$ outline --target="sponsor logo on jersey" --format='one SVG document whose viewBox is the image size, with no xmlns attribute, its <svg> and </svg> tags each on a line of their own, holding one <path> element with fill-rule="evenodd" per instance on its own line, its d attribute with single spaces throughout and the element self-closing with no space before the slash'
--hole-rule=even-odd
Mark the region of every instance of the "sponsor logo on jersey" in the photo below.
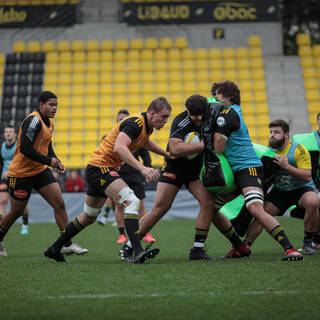
<svg viewBox="0 0 320 320">
<path fill-rule="evenodd" d="M 22 190 L 16 190 L 15 189 L 14 194 L 17 198 L 23 199 L 27 197 L 28 195 L 28 193 L 26 191 Z"/>
<path fill-rule="evenodd" d="M 226 123 L 225 119 L 223 118 L 225 117 L 220 116 L 218 117 L 216 122 L 219 127 L 223 127 Z"/>
<path fill-rule="evenodd" d="M 111 171 L 108 173 L 112 176 L 119 176 L 118 172 L 116 171 Z"/>
</svg>

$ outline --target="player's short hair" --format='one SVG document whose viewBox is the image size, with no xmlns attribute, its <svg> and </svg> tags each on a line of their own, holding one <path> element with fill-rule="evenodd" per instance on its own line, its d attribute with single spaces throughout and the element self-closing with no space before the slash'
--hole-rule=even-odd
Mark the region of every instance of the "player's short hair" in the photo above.
<svg viewBox="0 0 320 320">
<path fill-rule="evenodd" d="M 290 127 L 289 125 L 285 120 L 281 119 L 278 119 L 271 121 L 268 126 L 269 128 L 276 127 L 281 127 L 284 133 L 289 133 Z"/>
<path fill-rule="evenodd" d="M 128 116 L 129 116 L 129 111 L 126 109 L 120 109 L 117 114 L 117 118 L 120 114 L 124 114 Z"/>
<path fill-rule="evenodd" d="M 315 119 L 319 119 L 320 117 L 320 111 L 317 115 L 317 118 Z"/>
<path fill-rule="evenodd" d="M 196 116 L 200 115 L 204 115 L 206 112 L 208 107 L 208 103 L 206 98 L 198 94 L 195 94 L 188 97 L 185 102 L 185 105 L 191 116 L 192 115 Z"/>
<path fill-rule="evenodd" d="M 11 125 L 6 125 L 4 128 L 4 130 L 8 128 L 15 130 L 13 131 L 16 132 L 16 130 L 15 126 Z"/>
<path fill-rule="evenodd" d="M 42 102 L 44 103 L 51 99 L 57 99 L 57 97 L 53 92 L 49 91 L 45 91 L 41 92 L 41 93 L 39 97 L 39 103 Z"/>
<path fill-rule="evenodd" d="M 211 93 L 215 98 L 216 93 L 220 93 L 221 94 L 225 97 L 229 99 L 231 103 L 239 105 L 241 104 L 240 93 L 239 87 L 233 82 L 228 80 L 227 80 L 222 81 L 213 83 L 212 87 L 211 88 Z"/>
<path fill-rule="evenodd" d="M 158 112 L 162 110 L 163 109 L 168 109 L 171 113 L 172 108 L 168 101 L 165 97 L 161 96 L 153 100 L 150 104 L 147 110 L 147 112 L 154 111 Z"/>
</svg>

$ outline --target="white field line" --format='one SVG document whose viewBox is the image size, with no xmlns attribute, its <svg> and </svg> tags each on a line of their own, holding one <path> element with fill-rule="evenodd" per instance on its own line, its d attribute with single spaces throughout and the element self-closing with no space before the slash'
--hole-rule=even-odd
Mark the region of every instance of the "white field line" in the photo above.
<svg viewBox="0 0 320 320">
<path fill-rule="evenodd" d="M 153 293 L 145 294 L 147 293 L 139 294 L 114 294 L 110 293 L 102 294 L 92 294 L 70 295 L 66 295 L 48 296 L 43 298 L 52 300 L 55 299 L 98 299 L 121 298 L 146 298 L 159 297 L 182 296 L 186 297 L 191 296 L 219 296 L 242 295 L 290 295 L 313 294 L 319 294 L 320 290 L 275 290 L 269 289 L 271 290 L 251 291 L 244 291 L 234 292 L 236 291 L 228 292 L 210 292 L 199 294 L 188 293 L 184 292 L 180 292 L 171 294 L 161 293 Z"/>
</svg>

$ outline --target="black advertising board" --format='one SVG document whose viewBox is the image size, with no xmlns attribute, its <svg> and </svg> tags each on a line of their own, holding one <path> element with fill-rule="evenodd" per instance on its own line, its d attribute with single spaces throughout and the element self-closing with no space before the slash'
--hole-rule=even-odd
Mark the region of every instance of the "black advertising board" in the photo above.
<svg viewBox="0 0 320 320">
<path fill-rule="evenodd" d="M 48 5 L 38 6 L 34 5 L 30 6 L 0 6 L 0 28 L 15 28 L 38 27 L 70 26 L 76 22 L 77 14 L 77 4 L 68 4 L 66 5 Z"/>
<path fill-rule="evenodd" d="M 280 17 L 279 0 L 256 0 L 246 1 L 242 0 L 232 1 L 225 1 L 221 1 L 189 2 L 169 2 L 147 3 L 123 3 L 121 13 L 121 21 L 134 25 L 143 24 L 151 24 L 206 23 L 250 22 L 264 22 L 279 21 Z"/>
</svg>

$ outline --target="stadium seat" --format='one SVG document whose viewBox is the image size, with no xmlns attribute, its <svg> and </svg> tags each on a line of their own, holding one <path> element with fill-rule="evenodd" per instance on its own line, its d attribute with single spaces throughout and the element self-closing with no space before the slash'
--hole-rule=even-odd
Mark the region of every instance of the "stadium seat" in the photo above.
<svg viewBox="0 0 320 320">
<path fill-rule="evenodd" d="M 97 40 L 88 40 L 86 43 L 86 49 L 88 52 L 93 51 L 98 51 L 99 49 L 99 41 Z"/>
<path fill-rule="evenodd" d="M 152 61 L 153 59 L 153 54 L 152 50 L 148 49 L 143 49 L 141 52 L 141 61 Z"/>
<path fill-rule="evenodd" d="M 149 71 L 151 72 L 145 71 L 147 72 L 142 72 L 141 75 L 141 82 L 145 82 L 145 83 L 149 82 L 153 82 L 153 72 Z"/>
<path fill-rule="evenodd" d="M 255 59 L 251 59 L 250 66 L 251 64 L 251 69 L 263 69 L 263 60 L 259 58 L 253 58 Z"/>
<path fill-rule="evenodd" d="M 123 97 L 122 95 L 127 93 L 127 88 L 126 84 L 122 83 L 118 83 L 114 85 L 113 89 L 113 93 L 116 95 L 121 95 L 119 96 Z"/>
<path fill-rule="evenodd" d="M 99 91 L 100 95 L 104 95 L 108 94 L 108 95 L 112 93 L 113 87 L 111 83 L 111 80 L 110 83 L 101 83 L 100 86 Z M 101 97 L 100 99 L 100 104 L 101 102 Z"/>
<path fill-rule="evenodd" d="M 70 63 L 66 62 L 61 62 L 60 64 L 59 62 L 58 69 L 58 73 L 60 74 L 67 73 L 71 73 L 72 69 L 72 67 Z"/>
<path fill-rule="evenodd" d="M 255 69 L 251 71 L 251 76 L 253 80 L 255 80 L 264 79 L 265 77 L 264 71 L 261 69 Z"/>
<path fill-rule="evenodd" d="M 240 48 L 236 48 L 236 55 L 237 59 L 247 59 L 248 57 L 248 49 L 245 47 L 238 47 Z"/>
<path fill-rule="evenodd" d="M 304 57 L 308 56 L 312 56 L 312 50 L 310 46 L 301 46 L 298 48 L 298 52 L 299 56 Z"/>
<path fill-rule="evenodd" d="M 310 36 L 307 34 L 302 33 L 298 33 L 296 37 L 296 41 L 299 46 L 309 46 L 311 42 L 310 40 Z"/>
<path fill-rule="evenodd" d="M 141 38 L 133 38 L 132 40 L 131 38 L 130 47 L 132 49 L 137 50 L 141 50 L 143 47 L 143 39 Z"/>
<path fill-rule="evenodd" d="M 95 129 L 93 130 L 86 130 L 84 134 L 84 139 L 86 147 L 86 150 L 90 144 L 90 143 L 94 142 L 95 146 L 98 139 L 97 132 L 97 130 Z M 87 149 L 86 152 L 88 151 Z M 93 151 L 92 149 L 91 151 Z"/>
<path fill-rule="evenodd" d="M 155 61 L 154 64 L 154 70 L 157 72 L 164 72 L 166 71 L 168 66 L 166 61 L 161 60 L 159 61 Z"/>
<path fill-rule="evenodd" d="M 122 50 L 118 50 L 114 52 L 113 58 L 115 62 L 125 62 L 126 60 L 126 51 Z"/>
<path fill-rule="evenodd" d="M 168 71 L 180 71 L 181 69 L 181 64 L 179 60 L 169 60 L 168 65 L 167 63 Z M 163 60 L 164 64 L 166 64 L 165 60 L 164 62 Z"/>
<path fill-rule="evenodd" d="M 57 93 L 59 96 L 62 95 L 64 96 L 72 94 L 71 93 L 71 89 L 70 85 L 60 85 L 58 88 Z"/>
<path fill-rule="evenodd" d="M 260 36 L 256 35 L 252 35 L 248 37 L 248 43 L 249 47 L 260 47 L 261 45 L 261 40 Z"/>
<path fill-rule="evenodd" d="M 75 84 L 81 84 L 85 83 L 86 79 L 85 74 L 83 73 L 73 73 L 72 76 L 72 83 Z"/>
<path fill-rule="evenodd" d="M 208 51 L 208 55 L 209 59 L 220 59 L 222 57 L 221 50 L 218 48 L 210 48 Z"/>
<path fill-rule="evenodd" d="M 43 41 L 42 46 L 42 51 L 45 52 L 51 52 L 55 51 L 56 47 L 55 49 L 55 42 L 52 40 L 46 40 L 48 41 Z"/>
<path fill-rule="evenodd" d="M 184 92 L 186 96 L 192 94 L 196 93 L 197 89 L 196 82 L 194 81 L 185 81 L 183 84 L 183 92 Z"/>
<path fill-rule="evenodd" d="M 224 75 L 222 71 L 220 70 L 214 70 L 210 72 L 211 78 L 212 81 L 215 82 L 220 81 L 224 79 Z"/>
<path fill-rule="evenodd" d="M 132 49 L 128 51 L 127 58 L 128 61 L 139 61 L 140 59 L 140 51 Z"/>
<path fill-rule="evenodd" d="M 154 52 L 154 59 L 159 60 L 157 61 L 162 60 L 164 60 L 164 62 L 167 58 L 167 54 L 166 50 L 162 49 L 156 49 Z"/>
<path fill-rule="evenodd" d="M 305 79 L 308 78 L 316 78 L 316 73 L 314 68 L 312 67 L 308 68 L 303 68 L 303 76 Z"/>
<path fill-rule="evenodd" d="M 88 118 L 86 118 L 84 127 L 86 131 L 88 130 L 92 130 L 97 129 L 98 125 L 97 119 L 99 118 L 95 117 L 95 118 L 92 117 Z"/>
<path fill-rule="evenodd" d="M 111 62 L 113 57 L 112 56 L 112 52 L 110 51 L 102 51 L 100 55 L 100 61 L 103 62 Z"/>
<path fill-rule="evenodd" d="M 117 39 L 115 45 L 115 49 L 118 50 L 128 50 L 129 46 L 128 44 L 128 40 L 126 39 Z"/>
<path fill-rule="evenodd" d="M 162 49 L 168 49 L 172 48 L 172 39 L 170 38 L 161 38 L 160 41 L 159 47 Z"/>
<path fill-rule="evenodd" d="M 317 82 L 316 78 L 307 78 L 305 79 L 304 80 L 304 85 L 305 89 L 317 89 L 318 87 L 318 80 Z"/>
<path fill-rule="evenodd" d="M 28 44 L 28 52 L 40 52 L 41 50 L 40 46 L 40 42 L 38 41 L 29 41 Z"/>
<path fill-rule="evenodd" d="M 110 39 L 104 39 L 106 40 L 102 40 L 101 43 L 101 50 L 104 51 L 112 50 L 113 48 L 113 41 Z"/>
<path fill-rule="evenodd" d="M 196 65 L 193 59 L 187 60 L 188 59 L 183 59 L 182 62 L 182 67 L 183 71 L 192 71 L 196 69 Z"/>
<path fill-rule="evenodd" d="M 171 93 L 180 93 L 180 95 L 183 90 L 182 88 L 183 88 L 181 83 L 177 81 L 178 82 L 172 82 L 168 87 L 168 91 Z"/>
<path fill-rule="evenodd" d="M 175 44 L 174 46 L 178 49 L 182 49 L 187 48 L 188 44 L 188 42 L 186 38 L 184 37 L 177 37 L 175 40 Z"/>
<path fill-rule="evenodd" d="M 236 82 L 238 78 L 238 74 L 236 70 L 235 69 L 231 69 L 229 70 L 225 70 L 224 74 L 225 78 L 226 79 L 230 80 L 234 82 Z"/>
<path fill-rule="evenodd" d="M 115 73 L 113 76 L 113 82 L 116 83 L 123 83 L 127 82 L 127 74 L 125 73 Z"/>
<path fill-rule="evenodd" d="M 71 91 L 72 96 L 83 96 L 85 93 L 85 89 L 84 84 L 73 84 Z"/>
<path fill-rule="evenodd" d="M 69 108 L 60 108 L 60 106 L 56 115 L 57 119 L 63 119 L 68 120 L 70 116 Z"/>
<path fill-rule="evenodd" d="M 312 53 L 314 57 L 320 57 L 320 44 L 314 44 L 312 47 Z"/>
<path fill-rule="evenodd" d="M 71 82 L 71 75 L 69 74 L 60 74 L 58 78 L 58 81 L 59 85 L 68 84 L 72 83 Z"/>
<path fill-rule="evenodd" d="M 82 40 L 73 40 L 71 44 L 71 50 L 74 51 L 83 51 L 85 48 L 84 41 Z"/>
<path fill-rule="evenodd" d="M 72 60 L 74 62 L 82 62 L 82 63 L 86 61 L 86 55 L 84 51 L 77 51 L 73 53 Z"/>
<path fill-rule="evenodd" d="M 207 71 L 209 67 L 207 59 L 202 59 L 200 60 L 196 60 L 195 62 L 196 68 L 199 72 L 199 70 L 203 70 Z"/>
<path fill-rule="evenodd" d="M 21 53 L 26 51 L 26 45 L 24 41 L 17 41 L 13 43 L 13 52 L 16 53 Z"/>
<path fill-rule="evenodd" d="M 245 70 L 250 68 L 249 60 L 246 58 L 241 58 L 237 60 L 237 61 L 236 67 L 239 69 L 245 69 Z"/>
<path fill-rule="evenodd" d="M 208 53 L 207 54 L 207 49 L 203 48 L 198 48 L 196 49 L 195 50 L 194 55 L 195 59 L 199 60 L 203 59 L 207 59 Z"/>
<path fill-rule="evenodd" d="M 99 73 L 97 72 L 87 72 L 86 77 L 86 83 L 89 84 L 97 84 L 99 81 Z"/>
<path fill-rule="evenodd" d="M 72 60 L 72 56 L 71 51 L 64 51 L 60 53 L 59 58 L 59 62 L 62 63 L 60 62 L 70 63 Z"/>
<path fill-rule="evenodd" d="M 151 61 L 142 61 L 140 64 L 140 70 L 143 72 L 148 72 L 146 71 L 152 72 L 153 70 L 153 62 Z"/>
<path fill-rule="evenodd" d="M 235 57 L 235 52 L 234 48 L 223 48 L 222 51 L 222 55 L 223 59 L 234 59 Z"/>
<path fill-rule="evenodd" d="M 258 91 L 261 90 L 259 91 L 263 90 L 266 90 L 266 85 L 264 79 L 258 79 L 253 82 L 253 86 L 252 86 L 254 90 Z"/>
<path fill-rule="evenodd" d="M 262 114 L 268 114 L 269 112 L 267 103 L 256 103 L 255 110 L 255 112 L 257 115 Z"/>
<path fill-rule="evenodd" d="M 99 87 L 97 83 L 92 84 L 88 83 L 90 84 L 87 84 L 86 89 L 86 94 L 89 95 L 95 95 L 99 94 Z"/>
<path fill-rule="evenodd" d="M 236 69 L 236 63 L 235 59 L 231 58 L 225 58 L 223 61 L 223 66 L 225 70 L 227 70 L 232 69 L 232 70 Z"/>
<path fill-rule="evenodd" d="M 186 60 L 190 60 L 194 58 L 194 53 L 193 49 L 189 48 L 184 48 L 186 49 L 182 49 L 181 55 L 182 59 Z"/>
<path fill-rule="evenodd" d="M 126 70 L 126 63 L 124 62 L 115 62 L 113 66 L 114 70 L 114 71 L 119 72 L 125 72 Z"/>
<path fill-rule="evenodd" d="M 70 51 L 70 45 L 69 41 L 65 40 L 61 40 L 57 42 L 57 51 L 61 52 L 66 51 Z"/>
<path fill-rule="evenodd" d="M 306 91 L 306 99 L 308 102 L 315 101 L 319 101 L 320 99 L 319 93 L 317 89 L 310 89 Z"/>
<path fill-rule="evenodd" d="M 158 40 L 155 38 L 146 38 L 145 41 L 145 46 L 143 46 L 147 49 L 157 49 L 158 47 Z"/>
<path fill-rule="evenodd" d="M 46 63 L 57 63 L 59 60 L 59 56 L 57 52 L 50 52 L 46 54 Z"/>
<path fill-rule="evenodd" d="M 257 102 L 267 102 L 267 98 L 266 93 L 265 91 L 255 91 L 254 94 L 254 101 Z"/>
<path fill-rule="evenodd" d="M 141 81 L 140 80 L 140 73 L 138 72 L 129 72 L 127 75 L 127 80 L 129 83 L 133 83 Z"/>
<path fill-rule="evenodd" d="M 318 101 L 312 101 L 308 103 L 308 111 L 311 113 L 319 113 L 320 107 L 320 102 Z"/>
<path fill-rule="evenodd" d="M 301 57 L 300 62 L 301 66 L 304 67 L 313 67 L 314 65 L 313 57 L 309 56 L 303 56 L 305 57 Z"/>
<path fill-rule="evenodd" d="M 253 47 L 249 49 L 249 54 L 250 58 L 262 58 L 263 54 L 262 56 L 262 49 L 259 47 Z"/>
</svg>

